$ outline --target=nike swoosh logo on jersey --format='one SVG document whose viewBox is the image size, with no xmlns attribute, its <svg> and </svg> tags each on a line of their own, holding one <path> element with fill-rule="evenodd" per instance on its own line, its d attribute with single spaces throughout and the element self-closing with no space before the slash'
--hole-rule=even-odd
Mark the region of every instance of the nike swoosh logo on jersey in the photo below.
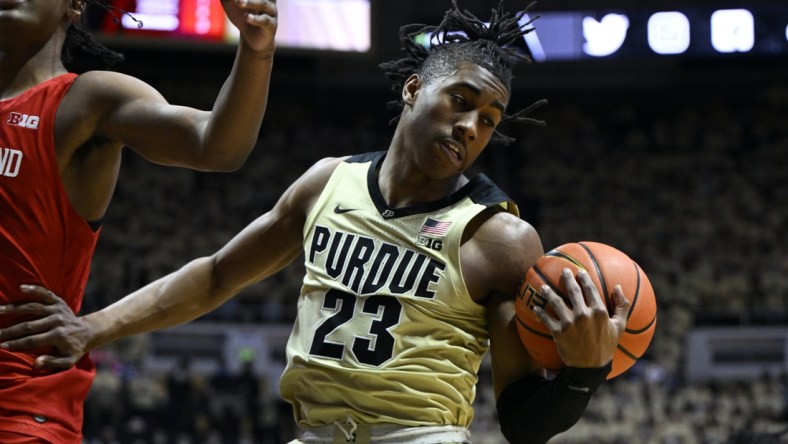
<svg viewBox="0 0 788 444">
<path fill-rule="evenodd" d="M 588 393 L 590 392 L 590 388 L 588 387 L 579 387 L 570 385 L 566 385 L 569 389 L 581 392 Z"/>
<path fill-rule="evenodd" d="M 352 208 L 341 208 L 339 204 L 338 203 L 334 209 L 334 213 L 339 214 L 341 214 L 357 210 L 358 209 Z"/>
</svg>

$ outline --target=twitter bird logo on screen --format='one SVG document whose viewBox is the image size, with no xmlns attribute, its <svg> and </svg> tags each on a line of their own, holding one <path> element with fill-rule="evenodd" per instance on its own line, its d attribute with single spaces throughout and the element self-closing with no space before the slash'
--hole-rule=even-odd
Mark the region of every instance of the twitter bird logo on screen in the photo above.
<svg viewBox="0 0 788 444">
<path fill-rule="evenodd" d="M 626 37 L 629 26 L 629 21 L 628 17 L 622 14 L 607 14 L 599 21 L 592 17 L 584 17 L 582 23 L 583 33 L 585 40 L 583 47 L 584 52 L 590 56 L 601 57 L 610 55 L 617 51 L 622 45 Z"/>
</svg>

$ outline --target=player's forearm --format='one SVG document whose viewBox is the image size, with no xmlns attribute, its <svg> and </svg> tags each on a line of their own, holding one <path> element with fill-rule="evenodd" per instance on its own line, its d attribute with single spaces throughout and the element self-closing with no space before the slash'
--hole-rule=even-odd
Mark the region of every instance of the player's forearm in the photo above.
<svg viewBox="0 0 788 444">
<path fill-rule="evenodd" d="M 544 444 L 552 437 L 570 428 L 580 419 L 592 396 L 611 369 L 611 364 L 598 368 L 566 368 L 555 378 L 549 381 L 535 376 L 523 378 L 508 385 L 496 401 L 502 432 L 509 442 L 521 444 Z"/>
<path fill-rule="evenodd" d="M 90 332 L 87 351 L 127 336 L 158 330 L 188 322 L 212 310 L 231 296 L 230 292 L 217 290 L 213 284 L 213 263 L 211 258 L 200 258 L 189 263 L 177 271 L 158 280 L 129 295 L 100 311 L 84 316 L 83 321 Z"/>
<path fill-rule="evenodd" d="M 206 127 L 203 144 L 206 157 L 210 159 L 222 169 L 232 170 L 240 167 L 256 143 L 266 108 L 273 62 L 274 50 L 263 52 L 256 52 L 240 44 L 233 67 L 216 100 Z"/>
</svg>

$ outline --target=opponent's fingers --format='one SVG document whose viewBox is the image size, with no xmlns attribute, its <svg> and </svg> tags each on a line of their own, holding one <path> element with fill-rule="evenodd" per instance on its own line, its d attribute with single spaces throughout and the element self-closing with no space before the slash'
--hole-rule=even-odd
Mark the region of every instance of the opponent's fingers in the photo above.
<svg viewBox="0 0 788 444">
<path fill-rule="evenodd" d="M 235 0 L 235 4 L 246 12 L 256 15 L 267 15 L 276 17 L 277 13 L 277 8 L 276 1 L 270 0 Z"/>
<path fill-rule="evenodd" d="M 43 317 L 49 315 L 55 310 L 52 305 L 47 305 L 37 302 L 25 302 L 21 303 L 11 304 L 0 306 L 0 314 L 33 315 L 37 317 Z"/>
<path fill-rule="evenodd" d="M 27 335 L 23 337 L 6 341 L 0 344 L 0 348 L 11 351 L 27 350 L 44 346 L 51 346 L 53 341 L 49 340 L 51 336 L 48 332 L 46 333 Z"/>
<path fill-rule="evenodd" d="M 0 306 L 0 314 L 4 313 L 9 314 L 20 314 L 35 315 L 41 317 L 63 310 L 70 310 L 67 304 L 59 297 L 54 293 L 47 289 L 36 285 L 21 285 L 20 290 L 24 293 L 34 296 L 39 301 L 26 301 L 10 304 Z"/>
<path fill-rule="evenodd" d="M 278 11 L 275 4 L 271 4 L 271 7 L 267 8 L 264 10 L 250 10 L 244 11 L 244 19 L 246 23 L 252 26 L 262 28 L 268 28 L 277 25 L 277 21 Z"/>
<path fill-rule="evenodd" d="M 53 292 L 43 287 L 36 285 L 21 285 L 20 289 L 23 293 L 31 295 L 40 300 L 18 302 L 14 304 L 0 305 L 0 314 L 4 313 L 36 315 L 41 316 L 49 314 L 55 311 L 60 307 L 67 307 L 64 301 Z"/>
<path fill-rule="evenodd" d="M 62 357 L 47 355 L 40 355 L 34 362 L 34 368 L 39 369 L 64 369 L 72 367 L 78 362 L 81 357 L 72 356 Z"/>
<path fill-rule="evenodd" d="M 277 21 L 275 17 L 267 14 L 259 14 L 245 13 L 244 18 L 245 22 L 250 25 L 263 28 L 275 25 Z"/>
<path fill-rule="evenodd" d="M 62 298 L 58 297 L 55 293 L 48 289 L 37 285 L 20 285 L 20 289 L 23 293 L 30 294 L 34 295 L 39 297 L 41 301 L 52 304 L 63 302 Z"/>
<path fill-rule="evenodd" d="M 47 318 L 38 319 L 24 322 L 0 330 L 0 339 L 4 340 L 18 338 L 32 335 L 47 331 L 53 328 L 55 321 Z"/>
</svg>

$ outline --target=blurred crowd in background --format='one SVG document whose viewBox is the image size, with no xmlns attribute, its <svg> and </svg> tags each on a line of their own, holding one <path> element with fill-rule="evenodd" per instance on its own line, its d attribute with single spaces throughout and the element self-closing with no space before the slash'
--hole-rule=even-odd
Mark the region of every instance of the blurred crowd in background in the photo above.
<svg viewBox="0 0 788 444">
<path fill-rule="evenodd" d="M 552 443 L 650 443 L 659 444 L 788 442 L 788 381 L 785 374 L 765 374 L 755 380 L 688 384 L 682 373 L 687 332 L 697 325 L 788 325 L 788 178 L 788 86 L 778 85 L 736 93 L 723 91 L 669 94 L 662 91 L 629 97 L 560 98 L 536 113 L 549 122 L 547 128 L 513 127 L 509 131 L 518 141 L 509 146 L 491 146 L 480 160 L 478 170 L 489 175 L 519 202 L 523 217 L 537 227 L 546 250 L 567 242 L 590 240 L 608 243 L 628 253 L 646 271 L 656 292 L 659 310 L 655 336 L 645 356 L 629 372 L 602 386 L 580 423 Z M 130 155 L 125 158 L 116 195 L 105 222 L 82 312 L 92 312 L 198 256 L 211 254 L 242 228 L 272 206 L 287 186 L 320 157 L 386 149 L 392 128 L 385 125 L 390 116 L 381 104 L 333 118 L 272 103 L 256 150 L 242 169 L 232 174 L 207 174 L 156 167 Z M 297 436 L 288 405 L 279 400 L 277 390 L 246 365 L 245 371 L 196 376 L 185 359 L 164 375 L 146 374 L 138 363 L 146 348 L 123 343 L 93 352 L 100 369 L 86 407 L 86 443 L 284 443 Z M 294 320 L 303 267 L 298 261 L 277 276 L 253 286 L 200 321 L 240 324 L 289 324 Z M 476 444 L 500 443 L 487 368 L 480 375 L 473 432 Z"/>
</svg>

